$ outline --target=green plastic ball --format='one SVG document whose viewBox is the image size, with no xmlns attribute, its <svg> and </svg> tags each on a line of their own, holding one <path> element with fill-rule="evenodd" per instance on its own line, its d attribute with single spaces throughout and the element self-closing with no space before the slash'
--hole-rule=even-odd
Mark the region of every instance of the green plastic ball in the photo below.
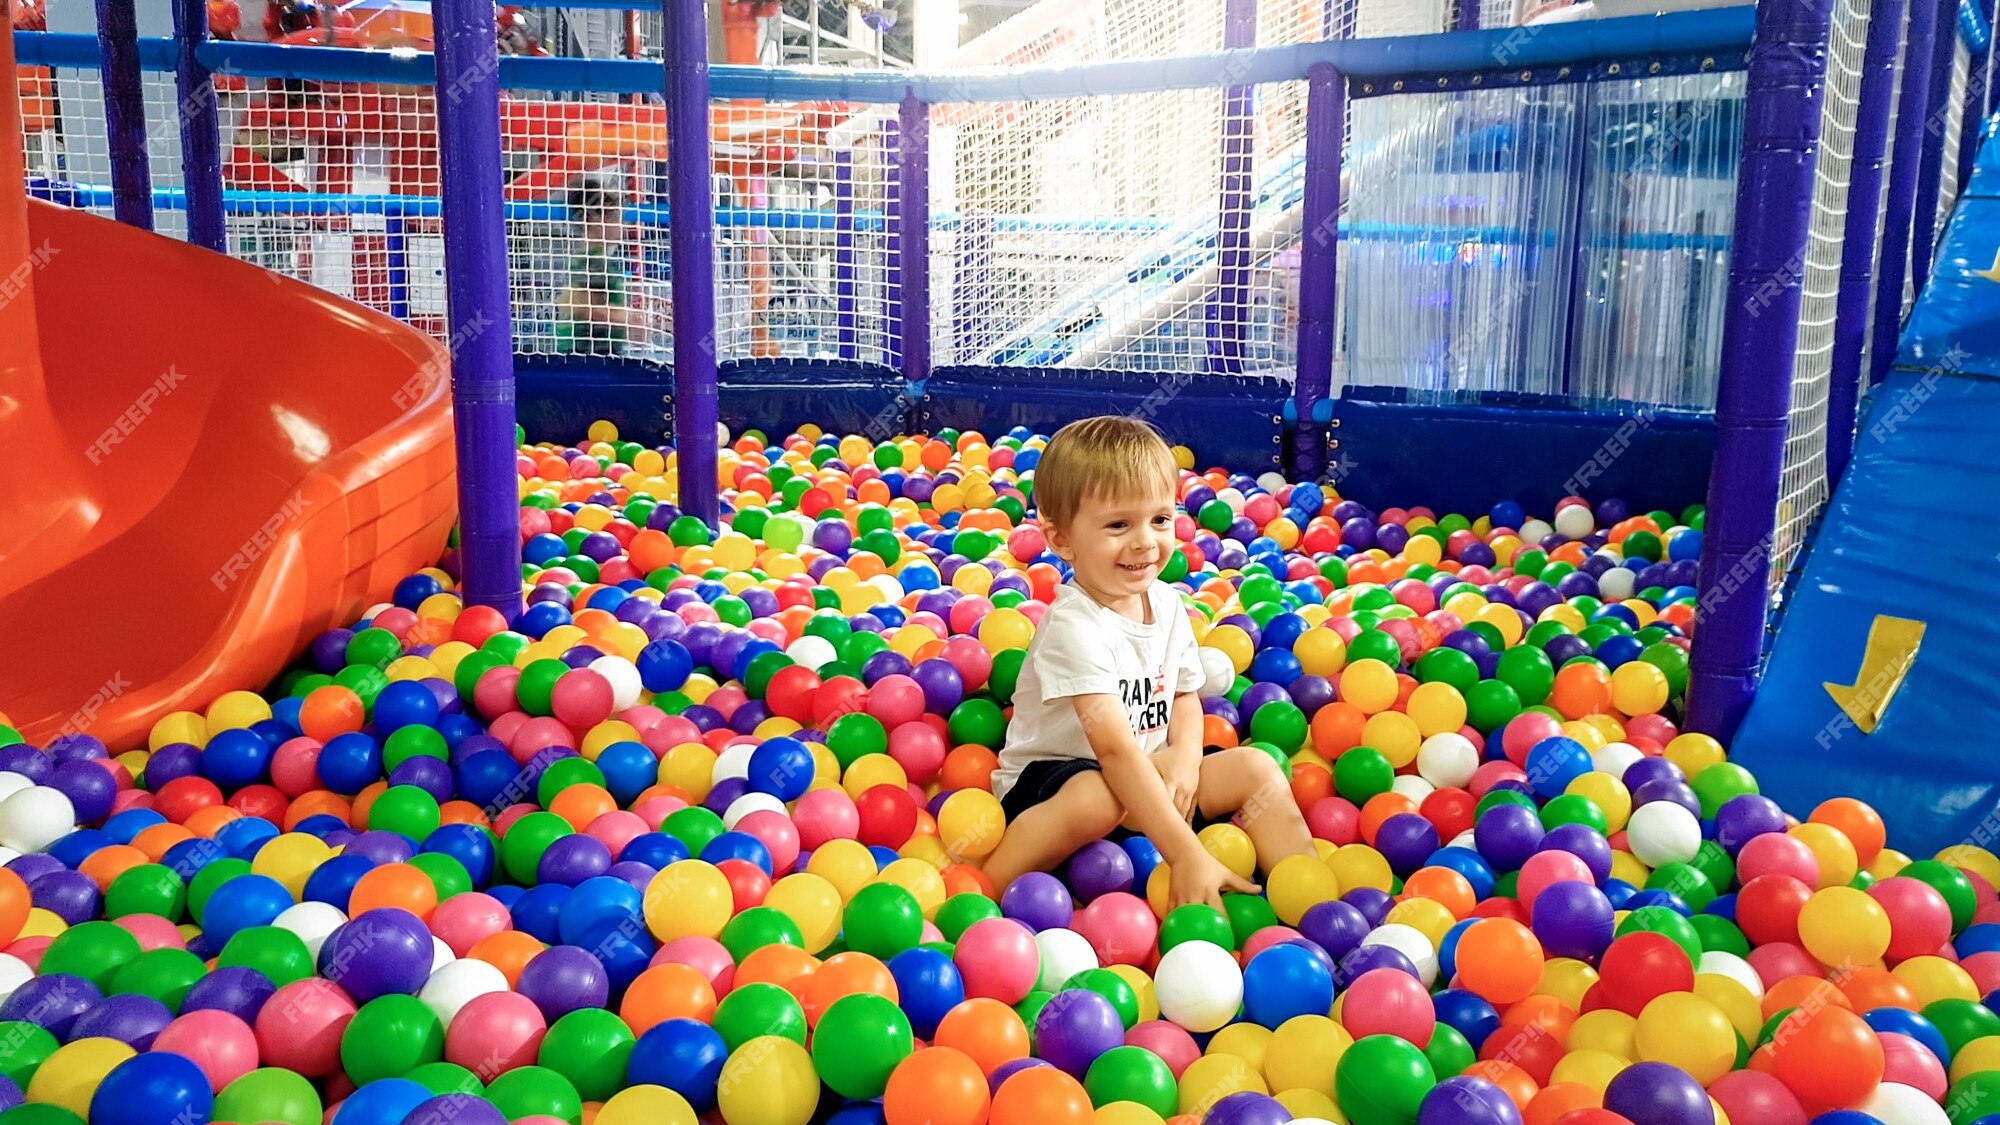
<svg viewBox="0 0 2000 1125">
<path fill-rule="evenodd" d="M 917 945 L 922 938 L 923 917 L 920 905 L 912 893 L 899 885 L 884 882 L 866 885 L 853 895 L 843 911 L 843 936 L 849 948 L 886 961 L 894 955 Z"/>
<path fill-rule="evenodd" d="M 811 1052 L 815 1068 L 827 1086 L 845 1098 L 867 1099 L 881 1096 L 893 1069 L 913 1052 L 913 1036 L 909 1019 L 895 1002 L 871 993 L 858 993 L 840 997 L 825 1009 L 812 1037 Z"/>
<path fill-rule="evenodd" d="M 766 982 L 754 982 L 733 988 L 718 1003 L 712 1025 L 732 1052 L 751 1040 L 765 1035 L 778 1035 L 805 1045 L 807 1028 L 804 1012 L 797 998 L 782 986 Z"/>
<path fill-rule="evenodd" d="M 627 1064 L 637 1039 L 622 1017 L 601 1008 L 584 1008 L 567 1013 L 550 1026 L 539 1050 L 538 1063 L 567 1080 L 584 1101 L 603 1101 L 624 1087 Z"/>
<path fill-rule="evenodd" d="M 1160 925 L 1159 948 L 1163 955 L 1177 945 L 1190 941 L 1206 941 L 1227 949 L 1235 949 L 1235 935 L 1229 917 L 1214 907 L 1198 903 L 1188 903 L 1170 911 Z"/>
<path fill-rule="evenodd" d="M 582 1099 L 574 1085 L 560 1074 L 546 1067 L 537 1065 L 517 1068 L 500 1074 L 488 1086 L 485 1097 L 510 1120 L 541 1114 L 567 1121 L 580 1121 L 582 1110 Z"/>
<path fill-rule="evenodd" d="M 303 938 L 291 931 L 270 925 L 244 928 L 231 937 L 217 958 L 218 967 L 242 966 L 255 970 L 279 987 L 314 975 L 314 959 Z"/>
<path fill-rule="evenodd" d="M 379 1079 L 402 1076 L 415 1067 L 442 1061 L 445 1028 L 429 1006 L 413 995 L 391 994 L 371 1000 L 359 1008 L 341 1035 L 340 1054 L 343 1070 L 359 1085 Z"/>
<path fill-rule="evenodd" d="M 1172 1071 L 1160 1056 L 1142 1047 L 1126 1045 L 1112 1048 L 1092 1061 L 1085 1075 L 1084 1085 L 1094 1107 L 1101 1107 L 1119 1101 L 1132 1102 L 1143 1106 L 1165 1119 L 1176 1114 L 1178 1098 L 1177 1085 Z"/>
</svg>

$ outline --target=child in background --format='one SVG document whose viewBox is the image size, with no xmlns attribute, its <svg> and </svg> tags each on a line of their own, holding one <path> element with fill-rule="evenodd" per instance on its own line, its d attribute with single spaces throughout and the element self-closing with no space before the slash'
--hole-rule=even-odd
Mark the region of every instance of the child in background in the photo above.
<svg viewBox="0 0 2000 1125">
<path fill-rule="evenodd" d="M 1061 429 L 1044 450 L 1034 476 L 1034 497 L 1050 548 L 1073 567 L 1073 580 L 1061 588 L 1031 642 L 1014 697 L 1015 708 L 993 783 L 1010 825 L 983 869 L 999 890 L 1025 872 L 1052 869 L 1079 848 L 1127 824 L 1148 836 L 1171 867 L 1171 904 L 1198 902 L 1220 907 L 1221 891 L 1258 891 L 1211 856 L 1196 839 L 1193 818 L 1220 819 L 1238 813 L 1265 870 L 1291 855 L 1313 853 L 1310 835 L 1277 762 L 1258 748 L 1204 749 L 1200 740 L 1202 712 L 1196 690 L 1203 681 L 1195 638 L 1178 592 L 1157 578 L 1177 543 L 1174 531 L 1176 470 L 1169 448 L 1146 423 L 1108 415 L 1074 423 Z"/>
<path fill-rule="evenodd" d="M 560 351 L 577 354 L 624 355 L 635 329 L 642 325 L 637 311 L 630 306 L 627 253 L 622 194 L 609 176 L 582 176 L 569 189 L 567 203 L 575 231 L 565 287 L 558 299 L 557 339 Z"/>
</svg>

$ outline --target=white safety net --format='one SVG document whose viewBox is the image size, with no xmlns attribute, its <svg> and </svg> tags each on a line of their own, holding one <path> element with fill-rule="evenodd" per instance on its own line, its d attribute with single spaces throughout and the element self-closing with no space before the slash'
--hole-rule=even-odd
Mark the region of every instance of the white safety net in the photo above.
<svg viewBox="0 0 2000 1125">
<path fill-rule="evenodd" d="M 1781 483 L 1771 552 L 1773 589 L 1780 587 L 1786 570 L 1828 498 L 1825 457 L 1827 441 L 1827 404 L 1835 322 L 1861 68 L 1870 18 L 1868 0 L 1837 0 L 1829 40 L 1809 239 L 1799 268 L 1802 291 Z"/>
<path fill-rule="evenodd" d="M 98 70 L 63 67 L 20 67 L 16 78 L 22 103 L 25 164 L 31 194 L 109 217 L 112 213 L 112 181 L 101 78 Z M 166 236 L 185 237 L 186 224 L 177 193 L 182 183 L 176 92 L 173 74 L 150 71 L 141 73 L 155 229 Z"/>
</svg>

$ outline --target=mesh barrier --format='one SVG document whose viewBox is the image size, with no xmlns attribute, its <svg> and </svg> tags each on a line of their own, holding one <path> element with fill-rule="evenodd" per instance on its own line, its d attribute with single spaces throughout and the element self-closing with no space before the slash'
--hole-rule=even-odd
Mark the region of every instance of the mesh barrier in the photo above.
<svg viewBox="0 0 2000 1125">
<path fill-rule="evenodd" d="M 900 258 L 890 232 L 899 216 L 897 119 L 892 107 L 718 102 L 714 108 L 718 355 L 724 360 L 774 357 L 893 364 L 897 359 Z"/>
<path fill-rule="evenodd" d="M 1969 86 L 1972 68 L 1972 52 L 1963 37 L 1956 37 L 1954 41 L 1949 90 L 1942 114 L 1942 157 L 1937 211 L 1934 229 L 1940 240 L 1959 192 L 1960 139 L 1971 92 Z"/>
<path fill-rule="evenodd" d="M 1809 239 L 1800 267 L 1801 301 L 1782 475 L 1773 541 L 1771 583 L 1775 591 L 1830 493 L 1826 476 L 1827 406 L 1849 182 L 1862 60 L 1870 21 L 1868 0 L 1838 0 L 1835 6 L 1828 50 Z"/>
<path fill-rule="evenodd" d="M 1706 410 L 1714 403 L 1742 128 L 1743 74 L 1725 72 L 1592 85 L 1587 127 L 1589 180 L 1582 208 L 1582 257 L 1572 394 L 1594 405 L 1632 404 Z"/>
<path fill-rule="evenodd" d="M 108 217 L 112 214 L 112 185 L 102 86 L 98 70 L 63 67 L 19 67 L 17 80 L 22 99 L 26 173 L 35 194 Z M 185 215 L 170 203 L 183 182 L 179 158 L 177 96 L 172 73 L 144 72 L 142 78 L 151 182 L 155 194 L 155 228 L 162 234 L 185 238 Z"/>
<path fill-rule="evenodd" d="M 1577 196 L 1582 177 L 1576 139 L 1583 85 L 1380 97 L 1355 103 L 1346 166 L 1348 201 L 1342 229 L 1347 252 L 1340 284 L 1346 321 L 1346 385 L 1405 387 L 1419 400 L 1446 401 L 1481 392 L 1562 393 L 1564 329 L 1568 321 Z"/>
</svg>

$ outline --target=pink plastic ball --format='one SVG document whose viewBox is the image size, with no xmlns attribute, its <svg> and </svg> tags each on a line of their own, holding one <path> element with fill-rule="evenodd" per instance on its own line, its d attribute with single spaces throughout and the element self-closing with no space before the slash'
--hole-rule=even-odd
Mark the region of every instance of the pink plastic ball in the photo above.
<svg viewBox="0 0 2000 1125">
<path fill-rule="evenodd" d="M 154 1040 L 152 1050 L 172 1052 L 186 1057 L 202 1071 L 214 1092 L 218 1093 L 232 1081 L 258 1067 L 260 1058 L 257 1038 L 251 1027 L 234 1014 L 213 1009 L 191 1012 L 174 1019 Z"/>
<path fill-rule="evenodd" d="M 146 914 L 131 914 L 117 919 L 115 923 L 137 938 L 142 951 L 151 951 L 159 949 L 186 949 L 186 938 L 175 924 L 163 917 Z"/>
<path fill-rule="evenodd" d="M 561 720 L 553 717 L 533 717 L 520 724 L 507 743 L 511 755 L 523 765 L 537 753 L 552 746 L 567 746 L 575 741 L 575 736 Z M 565 676 L 577 674 L 573 671 Z"/>
<path fill-rule="evenodd" d="M 1931 952 L 1947 942 L 1952 934 L 1950 908 L 1940 893 L 1928 884 L 1910 877 L 1890 877 L 1871 886 L 1867 893 L 1883 907 L 1891 922 L 1891 938 L 1886 956 L 1891 963 Z"/>
<path fill-rule="evenodd" d="M 596 817 L 585 827 L 585 834 L 604 843 L 614 858 L 634 839 L 651 830 L 645 821 L 634 813 L 622 810 L 615 810 Z"/>
<path fill-rule="evenodd" d="M 774 870 L 782 873 L 790 871 L 801 850 L 800 833 L 791 818 L 775 810 L 761 809 L 745 816 L 736 826 L 736 831 L 747 833 L 762 842 L 770 852 Z"/>
<path fill-rule="evenodd" d="M 726 721 L 736 709 L 748 701 L 748 694 L 740 685 L 728 684 L 714 690 L 704 701 L 704 704 L 721 713 Z"/>
<path fill-rule="evenodd" d="M 504 839 L 507 832 L 516 822 L 530 813 L 538 810 L 538 806 L 526 802 L 507 807 L 494 817 L 493 826 L 495 833 Z"/>
<path fill-rule="evenodd" d="M 1342 846 L 1356 842 L 1359 838 L 1359 809 L 1351 802 L 1337 796 L 1326 796 L 1315 801 L 1305 812 L 1307 826 L 1314 837 Z"/>
<path fill-rule="evenodd" d="M 490 669 L 479 677 L 475 684 L 473 702 L 478 712 L 489 719 L 519 711 L 517 688 L 521 670 L 510 665 Z"/>
<path fill-rule="evenodd" d="M 1935 1101 L 1943 1102 L 1949 1084 L 1945 1068 L 1936 1056 L 1918 1041 L 1904 1034 L 1885 1032 L 1879 1035 L 1885 1058 L 1883 1081 L 1910 1086 L 1919 1090 Z"/>
<path fill-rule="evenodd" d="M 1752 838 L 1738 853 L 1737 868 L 1740 881 L 1744 883 L 1765 874 L 1782 874 L 1797 879 L 1809 887 L 1818 886 L 1820 872 L 1818 861 L 1806 844 L 1782 833 L 1767 833 Z"/>
<path fill-rule="evenodd" d="M 441 940 L 459 957 L 464 957 L 477 942 L 488 936 L 511 928 L 511 914 L 499 901 L 482 892 L 466 892 L 454 896 L 439 904 L 430 917 L 428 924 L 433 934 Z"/>
<path fill-rule="evenodd" d="M 563 674 L 555 683 L 551 697 L 554 716 L 573 731 L 585 731 L 609 718 L 614 705 L 614 691 L 609 680 L 601 673 L 588 668 L 578 668 Z"/>
<path fill-rule="evenodd" d="M 864 711 L 881 722 L 884 727 L 892 732 L 905 723 L 915 721 L 924 711 L 924 696 L 921 688 L 912 677 L 900 674 L 893 674 L 880 678 L 868 689 L 863 702 Z"/>
<path fill-rule="evenodd" d="M 967 692 L 977 691 L 984 687 L 990 675 L 993 661 L 992 656 L 979 641 L 968 635 L 948 640 L 942 649 L 942 657 L 960 673 Z"/>
<path fill-rule="evenodd" d="M 148 791 L 136 789 L 122 789 L 115 794 L 112 803 L 110 816 L 136 808 L 149 809 L 153 807 L 154 795 Z"/>
<path fill-rule="evenodd" d="M 301 736 L 284 742 L 274 752 L 270 766 L 272 784 L 288 798 L 297 798 L 319 787 L 317 762 L 322 746 L 317 740 Z"/>
<path fill-rule="evenodd" d="M 1511 761 L 1488 761 L 1482 763 L 1476 768 L 1472 780 L 1465 788 L 1476 798 L 1481 798 L 1495 787 L 1505 782 L 1525 782 L 1527 778 L 1525 770 Z"/>
<path fill-rule="evenodd" d="M 660 795 L 644 799 L 634 805 L 631 811 L 647 825 L 649 831 L 656 830 L 669 814 L 689 806 L 685 800 L 669 795 Z"/>
<path fill-rule="evenodd" d="M 888 736 L 888 754 L 903 767 L 912 784 L 926 784 L 935 779 L 948 753 L 946 738 L 927 724 L 911 722 L 892 729 Z"/>
<path fill-rule="evenodd" d="M 1435 1029 L 1435 1013 L 1427 991 L 1417 978 L 1399 969 L 1379 968 L 1365 973 L 1356 979 L 1344 995 L 1341 1020 L 1346 1030 L 1356 1039 L 1373 1034 L 1388 1034 L 1404 1039 L 1421 1048 L 1428 1044 Z"/>
<path fill-rule="evenodd" d="M 1511 720 L 1504 726 L 1502 734 L 1502 747 L 1508 761 L 1517 766 L 1525 765 L 1528 749 L 1545 739 L 1561 735 L 1561 726 L 1556 718 L 1540 712 L 1524 712 Z"/>
<path fill-rule="evenodd" d="M 493 719 L 488 725 L 489 735 L 507 745 L 531 717 L 524 712 L 512 711 Z M 517 764 L 525 760 L 517 757 Z M 512 756 L 511 746 L 509 751 Z"/>
<path fill-rule="evenodd" d="M 1806 976 L 1822 980 L 1826 974 L 1819 962 L 1800 946 L 1783 942 L 1775 942 L 1756 947 L 1747 955 L 1746 960 L 1757 973 L 1767 989 L 1791 976 Z"/>
<path fill-rule="evenodd" d="M 479 995 L 462 1007 L 446 1031 L 445 1054 L 447 1060 L 482 1074 L 496 1074 L 535 1063 L 547 1026 L 542 1014 L 534 1002 L 518 992 L 498 992 Z"/>
<path fill-rule="evenodd" d="M 1244 943 L 1239 959 L 1246 965 L 1260 953 L 1274 945 L 1302 938 L 1301 934 L 1293 928 L 1281 925 L 1273 925 L 1263 927 L 1252 933 Z"/>
<path fill-rule="evenodd" d="M 1126 892 L 1112 892 L 1098 897 L 1075 914 L 1072 920 L 1072 928 L 1089 942 L 1103 965 L 1127 965 L 1143 967 L 1153 954 L 1157 942 L 1159 922 L 1149 905 L 1141 898 Z"/>
<path fill-rule="evenodd" d="M 754 636 L 782 646 L 786 645 L 790 639 L 784 626 L 772 618 L 759 618 L 750 622 L 744 629 Z"/>
<path fill-rule="evenodd" d="M 795 805 L 793 819 L 798 830 L 801 849 L 814 850 L 835 839 L 855 839 L 860 829 L 859 811 L 854 801 L 843 791 L 832 787 L 808 791 Z"/>
<path fill-rule="evenodd" d="M 19 959 L 32 970 L 38 970 L 40 959 L 53 938 L 45 935 L 18 939 L 6 947 L 4 952 Z"/>
<path fill-rule="evenodd" d="M 1185 1029 L 1164 1020 L 1154 1020 L 1138 1024 L 1125 1034 L 1125 1045 L 1141 1047 L 1152 1052 L 1163 1060 L 1177 1079 L 1201 1054 L 1200 1048 Z"/>
<path fill-rule="evenodd" d="M 1594 877 L 1590 869 L 1580 858 L 1566 851 L 1550 850 L 1534 854 L 1520 867 L 1517 885 L 1517 900 L 1532 911 L 1535 900 L 1542 892 L 1555 883 L 1568 881 L 1594 884 Z"/>
<path fill-rule="evenodd" d="M 1024 562 L 1032 561 L 1046 549 L 1046 540 L 1040 528 L 1034 525 L 1025 525 L 1010 532 L 1007 539 L 1007 550 L 1017 561 Z"/>
<path fill-rule="evenodd" d="M 1725 1074 L 1709 1087 L 1709 1092 L 1733 1122 L 1756 1122 L 1760 1125 L 1807 1125 L 1809 1117 L 1795 1095 L 1775 1076 L 1759 1071 L 1745 1069 Z"/>
<path fill-rule="evenodd" d="M 975 923 L 963 933 L 955 949 L 954 960 L 964 980 L 967 997 L 993 998 L 1010 1005 L 1018 1003 L 1034 988 L 1040 969 L 1040 956 L 1033 934 L 1026 926 L 1008 918 L 988 918 Z"/>
<path fill-rule="evenodd" d="M 733 984 L 735 965 L 727 949 L 718 940 L 698 935 L 686 935 L 668 942 L 660 947 L 649 963 L 649 967 L 670 963 L 684 965 L 693 968 L 707 978 L 718 996 L 725 994 Z"/>
<path fill-rule="evenodd" d="M 975 634 L 978 623 L 994 608 L 989 599 L 978 595 L 968 595 L 953 604 L 949 612 L 949 621 L 950 631 L 954 634 Z"/>
<path fill-rule="evenodd" d="M 357 1007 L 341 987 L 323 978 L 312 977 L 286 984 L 272 995 L 257 1015 L 255 1030 L 261 1056 L 267 1064 L 292 1070 L 309 1077 L 321 1077 L 334 1073 L 340 1066 L 339 1048 L 341 1038 Z"/>
</svg>

